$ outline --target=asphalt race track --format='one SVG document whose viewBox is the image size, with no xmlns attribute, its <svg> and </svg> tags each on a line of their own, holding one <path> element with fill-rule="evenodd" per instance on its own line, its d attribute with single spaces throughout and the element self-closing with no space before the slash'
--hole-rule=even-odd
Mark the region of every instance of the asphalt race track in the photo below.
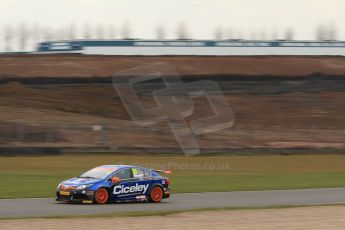
<svg viewBox="0 0 345 230">
<path fill-rule="evenodd" d="M 172 198 L 164 200 L 163 202 L 158 204 L 144 203 L 128 203 L 101 205 L 94 205 L 86 204 L 82 205 L 74 204 L 66 204 L 57 202 L 52 198 L 9 199 L 0 199 L 0 218 L 50 216 L 78 215 L 93 214 L 102 214 L 120 212 L 160 211 L 176 211 L 207 208 L 244 207 L 263 207 L 274 206 L 297 205 L 309 205 L 328 204 L 345 203 L 345 188 L 330 188 L 328 189 L 314 189 L 292 190 L 253 191 L 231 192 L 197 193 L 172 194 Z"/>
</svg>

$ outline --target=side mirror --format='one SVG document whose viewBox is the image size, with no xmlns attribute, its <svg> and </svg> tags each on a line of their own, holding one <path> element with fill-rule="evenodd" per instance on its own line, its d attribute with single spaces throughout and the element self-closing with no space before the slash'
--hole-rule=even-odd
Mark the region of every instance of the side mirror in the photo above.
<svg viewBox="0 0 345 230">
<path fill-rule="evenodd" d="M 111 178 L 112 184 L 119 183 L 117 182 L 121 181 L 121 179 L 117 177 L 113 177 Z"/>
</svg>

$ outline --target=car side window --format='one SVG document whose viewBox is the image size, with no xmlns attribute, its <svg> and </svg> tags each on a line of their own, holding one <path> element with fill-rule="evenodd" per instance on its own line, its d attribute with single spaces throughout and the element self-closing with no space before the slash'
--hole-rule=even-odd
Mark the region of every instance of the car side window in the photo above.
<svg viewBox="0 0 345 230">
<path fill-rule="evenodd" d="M 131 174 L 130 169 L 123 169 L 121 170 L 120 170 L 113 175 L 115 177 L 117 177 L 121 179 L 122 180 L 129 179 L 131 178 Z"/>
<path fill-rule="evenodd" d="M 146 178 L 151 176 L 150 173 L 149 173 L 145 170 L 137 168 L 132 168 L 133 177 L 136 178 Z"/>
<path fill-rule="evenodd" d="M 144 170 L 144 177 L 151 177 L 151 173 L 147 172 L 149 171 Z"/>
<path fill-rule="evenodd" d="M 132 168 L 133 177 L 136 178 L 143 178 L 144 176 L 144 171 L 140 169 L 136 168 Z"/>
</svg>

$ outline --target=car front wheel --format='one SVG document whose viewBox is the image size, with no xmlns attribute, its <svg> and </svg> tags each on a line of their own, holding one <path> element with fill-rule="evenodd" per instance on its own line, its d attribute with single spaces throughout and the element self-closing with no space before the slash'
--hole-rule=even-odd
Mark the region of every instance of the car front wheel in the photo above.
<svg viewBox="0 0 345 230">
<path fill-rule="evenodd" d="M 107 190 L 108 189 L 102 188 L 98 188 L 100 189 L 96 190 L 95 195 L 95 202 L 98 204 L 103 204 L 107 203 L 109 198 L 109 194 Z"/>
</svg>

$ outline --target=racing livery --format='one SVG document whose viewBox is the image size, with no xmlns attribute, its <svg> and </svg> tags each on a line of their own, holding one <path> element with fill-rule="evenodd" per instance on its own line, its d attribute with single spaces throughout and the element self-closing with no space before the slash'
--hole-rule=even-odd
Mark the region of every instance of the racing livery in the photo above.
<svg viewBox="0 0 345 230">
<path fill-rule="evenodd" d="M 61 182 L 58 186 L 56 192 L 56 200 L 70 203 L 74 202 L 79 203 L 91 203 L 102 204 L 114 202 L 139 201 L 147 201 L 155 203 L 159 203 L 163 199 L 170 197 L 170 180 L 166 177 L 159 174 L 160 173 L 170 173 L 170 171 L 147 169 L 139 166 L 121 165 L 103 165 L 90 170 L 77 177 Z"/>
</svg>

